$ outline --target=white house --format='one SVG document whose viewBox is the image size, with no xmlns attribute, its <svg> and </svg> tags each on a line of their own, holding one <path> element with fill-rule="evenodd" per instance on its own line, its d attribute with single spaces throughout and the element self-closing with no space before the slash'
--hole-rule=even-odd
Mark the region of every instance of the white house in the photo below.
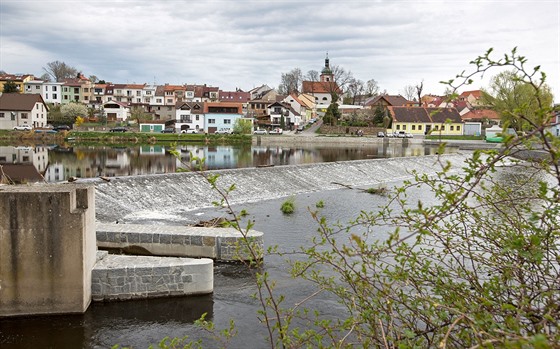
<svg viewBox="0 0 560 349">
<path fill-rule="evenodd" d="M 273 127 L 281 127 L 281 121 L 284 116 L 284 124 L 286 129 L 292 129 L 296 127 L 302 123 L 301 119 L 301 115 L 292 108 L 290 104 L 284 103 L 276 102 L 271 104 L 267 107 L 270 118 L 270 125 Z"/>
<path fill-rule="evenodd" d="M 205 129 L 204 120 L 204 102 L 178 102 L 176 105 L 176 109 L 175 126 L 178 132 L 185 130 L 196 130 L 197 132 Z"/>
<path fill-rule="evenodd" d="M 15 126 L 28 125 L 33 128 L 40 127 L 45 127 L 47 124 L 47 118 L 48 108 L 44 100 L 40 94 L 31 94 L 5 93 L 0 96 L 0 129 L 13 129 Z"/>
<path fill-rule="evenodd" d="M 204 130 L 206 133 L 227 132 L 232 132 L 235 124 L 237 120 L 243 117 L 243 109 L 242 105 L 238 103 L 218 102 L 208 102 L 204 104 L 205 117 L 204 124 Z"/>
<path fill-rule="evenodd" d="M 128 103 L 117 101 L 109 101 L 103 104 L 103 110 L 106 117 L 108 121 L 125 121 L 129 119 L 130 115 L 130 107 Z"/>
</svg>

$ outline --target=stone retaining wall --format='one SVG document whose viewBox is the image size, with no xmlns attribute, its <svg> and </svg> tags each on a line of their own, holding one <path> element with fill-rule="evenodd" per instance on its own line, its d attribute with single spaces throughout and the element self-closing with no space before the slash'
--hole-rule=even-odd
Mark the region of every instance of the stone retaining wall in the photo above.
<svg viewBox="0 0 560 349">
<path fill-rule="evenodd" d="M 247 260 L 251 258 L 247 252 L 243 252 L 243 242 L 242 235 L 236 230 L 232 228 L 212 228 L 177 226 L 151 225 L 127 224 L 106 224 L 97 224 L 97 246 L 101 249 L 119 249 L 125 253 L 134 254 L 162 256 L 197 257 L 204 257 L 222 261 L 232 261 Z M 248 235 L 259 251 L 263 250 L 263 232 L 250 231 Z"/>
<path fill-rule="evenodd" d="M 110 255 L 106 253 L 100 255 L 92 273 L 92 284 L 91 292 L 93 301 L 104 301 L 138 299 L 175 296 L 180 296 L 213 293 L 213 260 L 205 258 L 200 259 L 184 258 L 136 256 Z"/>
</svg>

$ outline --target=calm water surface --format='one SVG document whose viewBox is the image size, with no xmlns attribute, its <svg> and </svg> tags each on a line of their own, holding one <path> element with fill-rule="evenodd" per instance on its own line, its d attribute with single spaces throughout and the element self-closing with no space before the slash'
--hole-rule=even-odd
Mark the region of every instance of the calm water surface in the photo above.
<svg viewBox="0 0 560 349">
<path fill-rule="evenodd" d="M 169 147 L 155 145 L 149 146 L 127 147 L 79 146 L 81 147 L 61 146 L 0 146 L 0 160 L 4 173 L 17 182 L 36 182 L 44 180 L 48 182 L 62 182 L 71 177 L 86 178 L 103 176 L 109 177 L 167 173 L 175 172 L 191 163 L 194 157 L 205 158 L 205 169 L 219 169 L 253 167 L 275 165 L 287 165 L 395 157 L 433 155 L 439 149 L 435 146 L 427 146 L 417 143 L 405 144 L 401 142 L 389 143 L 369 144 L 350 146 L 285 146 L 257 146 L 245 145 L 231 146 L 181 145 L 176 148 L 180 155 L 180 160 L 172 155 Z M 455 151 L 452 147 L 447 152 Z"/>
</svg>

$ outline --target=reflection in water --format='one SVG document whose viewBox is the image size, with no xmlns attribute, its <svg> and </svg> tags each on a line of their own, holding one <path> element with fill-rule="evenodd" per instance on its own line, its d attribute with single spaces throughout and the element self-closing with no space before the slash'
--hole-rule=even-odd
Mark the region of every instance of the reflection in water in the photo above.
<svg viewBox="0 0 560 349">
<path fill-rule="evenodd" d="M 61 146 L 9 147 L 0 147 L 0 161 L 4 174 L 16 182 L 36 182 L 44 180 L 48 182 L 58 182 L 65 181 L 72 177 L 82 178 L 128 176 L 151 174 L 172 173 L 191 164 L 195 164 L 194 158 L 204 159 L 204 169 L 222 169 L 280 165 L 289 165 L 395 157 L 433 155 L 439 149 L 434 146 L 425 146 L 421 144 L 395 143 L 384 142 L 376 144 L 349 146 L 332 145 L 292 146 L 281 145 L 273 146 L 262 146 L 240 145 L 231 146 L 187 144 L 179 145 L 176 149 L 180 155 L 180 160 L 175 158 L 170 152 L 168 147 L 157 145 L 147 145 L 135 147 L 83 146 L 66 148 Z"/>
</svg>

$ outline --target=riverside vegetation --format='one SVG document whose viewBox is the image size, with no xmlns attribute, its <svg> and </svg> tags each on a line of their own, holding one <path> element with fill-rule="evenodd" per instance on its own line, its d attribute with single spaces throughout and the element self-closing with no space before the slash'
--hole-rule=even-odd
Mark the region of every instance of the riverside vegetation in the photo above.
<svg viewBox="0 0 560 349">
<path fill-rule="evenodd" d="M 285 298 L 274 290 L 275 282 L 269 276 L 260 257 L 263 251 L 256 250 L 246 235 L 253 225 L 232 211 L 230 224 L 246 237 L 241 248 L 248 249 L 254 257 L 248 264 L 257 285 L 255 297 L 261 307 L 256 315 L 262 322 L 267 337 L 262 347 L 280 348 L 560 348 L 560 204 L 560 140 L 547 131 L 554 107 L 542 102 L 542 92 L 545 88 L 546 75 L 538 67 L 528 68 L 526 58 L 514 51 L 497 60 L 491 57 L 492 49 L 472 62 L 473 70 L 444 83 L 453 91 L 472 83 L 473 77 L 497 68 L 513 69 L 516 84 L 531 88 L 535 109 L 529 118 L 522 107 L 508 110 L 509 115 L 530 126 L 521 136 L 505 135 L 503 147 L 494 150 L 474 151 L 459 175 L 441 158 L 437 165 L 440 169 L 435 177 L 414 173 L 416 178 L 388 191 L 388 204 L 372 212 L 359 212 L 354 220 L 345 224 L 330 225 L 321 214 L 322 203 L 309 211 L 316 224 L 317 233 L 310 246 L 301 247 L 302 258 L 291 259 L 292 275 L 315 285 L 315 291 L 294 305 L 285 304 Z M 220 331 L 203 318 L 198 323 L 218 342 L 191 342 L 188 338 L 162 339 L 159 348 L 227 347 L 235 332 L 235 323 Z M 346 309 L 338 318 L 324 317 L 313 309 L 305 307 L 308 301 L 322 293 L 332 296 Z M 222 198 L 216 205 L 231 208 L 227 198 L 235 186 L 220 189 L 218 175 L 201 172 Z M 528 165 L 513 158 L 519 151 L 536 150 L 547 155 Z M 429 188 L 434 198 L 414 199 L 414 191 L 421 186 Z M 266 253 L 278 253 L 279 249 L 271 247 Z M 503 172 L 504 163 L 513 171 Z"/>
</svg>

